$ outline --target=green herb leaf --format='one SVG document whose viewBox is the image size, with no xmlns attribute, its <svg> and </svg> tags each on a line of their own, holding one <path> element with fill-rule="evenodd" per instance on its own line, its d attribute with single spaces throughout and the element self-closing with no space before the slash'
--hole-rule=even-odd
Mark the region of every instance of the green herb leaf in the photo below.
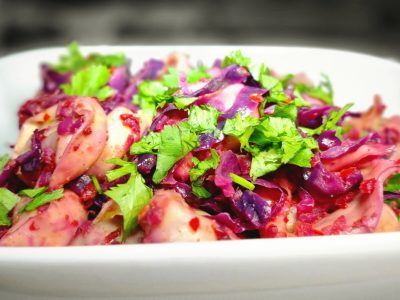
<svg viewBox="0 0 400 300">
<path fill-rule="evenodd" d="M 301 129 L 306 132 L 309 136 L 318 135 L 325 131 L 331 130 L 335 130 L 336 132 L 336 136 L 340 138 L 341 138 L 342 132 L 342 126 L 338 126 L 337 123 L 341 120 L 344 115 L 353 105 L 353 103 L 349 103 L 343 107 L 338 111 L 333 111 L 329 114 L 328 118 L 324 121 L 322 125 L 315 129 L 303 128 Z"/>
<path fill-rule="evenodd" d="M 126 175 L 131 174 L 136 171 L 136 165 L 127 161 L 117 158 L 112 158 L 114 159 L 107 160 L 106 163 L 115 164 L 121 167 L 113 170 L 111 170 L 106 172 L 106 177 L 109 182 L 113 181 L 117 179 Z"/>
<path fill-rule="evenodd" d="M 123 232 L 123 240 L 124 242 L 133 229 L 137 224 L 139 212 L 151 201 L 153 194 L 152 189 L 148 187 L 140 173 L 138 173 L 135 163 L 125 162 L 131 165 L 130 170 L 132 171 L 129 180 L 124 184 L 120 184 L 105 192 L 105 194 L 116 202 L 120 209 L 124 219 Z"/>
<path fill-rule="evenodd" d="M 181 159 L 191 151 L 199 145 L 198 139 L 197 135 L 189 130 L 183 126 L 173 126 L 165 126 L 163 130 L 160 134 L 160 142 L 157 157 L 157 161 L 155 173 L 153 175 L 153 181 L 156 183 L 160 183 L 165 176 L 175 163 Z"/>
<path fill-rule="evenodd" d="M 130 153 L 138 155 L 139 154 L 151 153 L 155 153 L 155 150 L 158 150 L 161 141 L 160 138 L 160 133 L 150 132 L 149 134 L 145 136 L 139 141 L 133 144 L 132 145 L 130 149 Z"/>
<path fill-rule="evenodd" d="M 126 58 L 124 53 L 106 54 L 105 55 L 101 54 L 94 53 L 88 56 L 87 60 L 88 64 L 101 65 L 103 65 L 109 67 L 113 66 L 116 67 L 126 64 Z"/>
<path fill-rule="evenodd" d="M 7 154 L 3 154 L 5 155 L 0 156 L 0 172 L 2 171 L 9 161 L 10 160 L 10 156 Z"/>
<path fill-rule="evenodd" d="M 260 125 L 256 126 L 248 139 L 244 148 L 253 155 L 250 174 L 254 178 L 262 176 L 277 169 L 280 165 L 289 163 L 301 166 L 309 166 L 313 155 L 312 150 L 318 148 L 317 142 L 312 138 L 303 138 L 299 132 L 294 122 L 288 118 L 272 117 L 266 117 Z"/>
<path fill-rule="evenodd" d="M 21 190 L 18 194 L 21 196 L 25 196 L 31 198 L 33 198 L 39 195 L 44 193 L 48 188 L 46 187 L 40 187 L 38 188 L 31 189 L 27 189 Z"/>
<path fill-rule="evenodd" d="M 176 89 L 171 89 L 166 85 L 160 81 L 154 81 L 146 80 L 139 84 L 138 88 L 138 92 L 133 98 L 133 103 L 141 107 L 141 109 L 147 110 L 150 114 L 154 116 L 158 107 L 163 107 L 166 102 L 172 102 L 173 98 L 172 94 L 174 93 Z"/>
<path fill-rule="evenodd" d="M 162 81 L 163 85 L 168 87 L 176 89 L 179 88 L 179 72 L 177 69 L 170 67 L 168 68 L 168 72 L 163 76 Z"/>
<path fill-rule="evenodd" d="M 205 174 L 208 170 L 212 169 L 216 169 L 219 163 L 220 159 L 220 158 L 217 152 L 213 149 L 211 149 L 211 156 L 209 159 L 201 161 L 199 160 L 195 157 L 194 156 L 193 161 L 195 165 L 189 172 L 191 182 L 194 182 L 199 178 Z"/>
<path fill-rule="evenodd" d="M 110 75 L 110 73 L 107 67 L 100 65 L 92 65 L 78 72 L 72 76 L 71 83 L 61 85 L 61 89 L 68 95 L 79 96 L 84 96 L 97 97 L 101 101 L 102 101 L 113 95 L 115 91 L 107 85 Z"/>
<path fill-rule="evenodd" d="M 209 78 L 211 78 L 211 76 L 207 71 L 207 67 L 203 65 L 202 65 L 197 68 L 190 69 L 187 73 L 187 79 L 189 84 L 195 83 L 202 79 Z"/>
<path fill-rule="evenodd" d="M 52 65 L 52 69 L 60 73 L 75 72 L 80 70 L 87 66 L 97 64 L 95 65 L 114 66 L 118 66 L 122 65 L 126 63 L 126 59 L 124 54 L 122 53 L 104 55 L 98 54 L 92 54 L 87 58 L 84 57 L 80 51 L 78 43 L 74 41 L 69 44 L 68 49 L 68 55 L 64 55 L 60 57 L 58 64 Z"/>
<path fill-rule="evenodd" d="M 93 183 L 98 193 L 98 194 L 102 195 L 103 193 L 102 189 L 97 177 L 94 175 L 92 175 L 90 176 Z"/>
<path fill-rule="evenodd" d="M 242 136 L 249 127 L 251 127 L 255 126 L 259 124 L 259 119 L 251 116 L 248 116 L 243 119 L 240 112 L 236 114 L 236 116 L 232 119 L 227 119 L 223 129 L 223 134 L 238 137 Z"/>
<path fill-rule="evenodd" d="M 245 67 L 250 68 L 251 60 L 249 57 L 245 57 L 242 53 L 241 50 L 235 50 L 237 51 L 232 51 L 229 55 L 225 57 L 223 61 L 222 66 L 224 68 L 230 65 L 237 64 Z"/>
<path fill-rule="evenodd" d="M 254 184 L 240 176 L 233 173 L 229 173 L 229 175 L 234 183 L 235 183 L 249 190 L 254 190 L 255 186 Z"/>
<path fill-rule="evenodd" d="M 192 190 L 193 194 L 199 198 L 203 198 L 206 199 L 211 197 L 211 193 L 205 189 L 202 185 L 200 181 L 196 181 L 192 183 Z"/>
<path fill-rule="evenodd" d="M 174 102 L 175 106 L 179 109 L 183 109 L 185 108 L 194 102 L 199 98 L 196 97 L 174 97 Z"/>
<path fill-rule="evenodd" d="M 384 187 L 384 191 L 389 192 L 396 192 L 400 191 L 400 173 L 396 173 L 398 174 L 395 174 L 387 180 L 387 181 Z"/>
<path fill-rule="evenodd" d="M 188 123 L 192 131 L 198 133 L 208 133 L 213 132 L 216 128 L 217 121 L 219 116 L 220 116 L 221 112 L 210 106 L 204 105 L 202 106 L 194 106 L 190 108 L 188 116 Z"/>
<path fill-rule="evenodd" d="M 279 149 L 272 148 L 267 151 L 262 151 L 252 157 L 250 176 L 257 178 L 274 171 L 278 169 L 282 163 L 281 161 L 282 153 Z"/>
<path fill-rule="evenodd" d="M 11 225 L 11 221 L 8 215 L 10 211 L 14 208 L 16 204 L 20 201 L 20 197 L 12 192 L 5 188 L 0 188 L 0 226 L 9 226 Z"/>
<path fill-rule="evenodd" d="M 322 78 L 317 87 L 309 85 L 307 85 L 302 83 L 300 84 L 296 84 L 295 87 L 298 90 L 302 93 L 308 94 L 310 96 L 321 100 L 330 105 L 334 104 L 333 103 L 333 97 L 334 95 L 332 85 L 329 78 L 326 75 L 322 74 Z"/>
<path fill-rule="evenodd" d="M 58 64 L 52 66 L 52 68 L 56 71 L 60 73 L 73 72 L 78 70 L 82 68 L 86 63 L 84 56 L 81 54 L 78 43 L 76 41 L 72 42 L 68 45 L 68 55 L 64 55 L 60 57 L 59 62 Z"/>
<path fill-rule="evenodd" d="M 42 193 L 32 199 L 32 201 L 30 202 L 21 209 L 20 212 L 28 211 L 32 211 L 38 208 L 39 207 L 51 202 L 59 199 L 63 197 L 64 195 L 64 189 L 59 189 L 54 191 L 46 193 Z"/>
<path fill-rule="evenodd" d="M 274 116 L 276 117 L 287 118 L 293 121 L 296 121 L 298 112 L 297 107 L 294 103 L 289 103 L 291 104 L 283 105 L 277 105 L 274 109 L 273 117 Z"/>
<path fill-rule="evenodd" d="M 277 117 L 286 118 L 287 118 L 293 121 L 296 121 L 298 112 L 298 108 L 303 107 L 310 107 L 311 105 L 304 100 L 301 95 L 298 91 L 295 91 L 294 94 L 297 97 L 289 103 L 284 103 L 278 104 L 275 106 L 273 116 Z"/>
</svg>

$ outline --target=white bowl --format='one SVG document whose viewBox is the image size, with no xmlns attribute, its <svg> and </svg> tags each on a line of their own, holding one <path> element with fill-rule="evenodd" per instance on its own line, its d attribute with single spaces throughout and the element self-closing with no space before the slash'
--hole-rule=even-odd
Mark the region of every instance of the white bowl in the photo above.
<svg viewBox="0 0 400 300">
<path fill-rule="evenodd" d="M 400 290 L 400 233 L 375 234 L 278 239 L 270 239 L 170 244 L 42 248 L 0 248 L 0 299 L 141 299 L 211 299 L 310 299 L 398 299 Z M 188 53 L 194 61 L 201 60 L 209 64 L 215 59 L 239 48 L 255 62 L 263 62 L 281 73 L 304 71 L 314 79 L 318 79 L 321 72 L 330 76 L 335 92 L 335 102 L 342 105 L 348 102 L 356 102 L 355 109 L 366 109 L 372 102 L 372 97 L 376 92 L 382 95 L 390 113 L 399 113 L 400 101 L 400 64 L 367 55 L 335 50 L 291 47 L 193 46 L 128 46 L 114 47 L 105 46 L 101 47 L 83 47 L 84 52 L 125 52 L 132 60 L 132 69 L 136 70 L 149 57 L 162 57 L 174 50 Z M 54 61 L 66 50 L 59 48 L 49 48 L 30 51 L 0 58 L 0 153 L 6 151 L 17 135 L 17 109 L 22 102 L 32 96 L 39 87 L 39 62 Z"/>
</svg>

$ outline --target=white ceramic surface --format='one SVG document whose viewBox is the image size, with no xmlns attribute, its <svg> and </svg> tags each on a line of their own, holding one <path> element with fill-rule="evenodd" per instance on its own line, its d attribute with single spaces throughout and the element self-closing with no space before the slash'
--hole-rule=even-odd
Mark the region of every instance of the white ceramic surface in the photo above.
<svg viewBox="0 0 400 300">
<path fill-rule="evenodd" d="M 364 235 L 234 241 L 228 241 L 196 244 L 192 243 L 95 247 L 23 248 L 0 248 L 0 299 L 209 299 L 379 299 L 398 299 L 400 294 L 400 233 L 386 233 Z M 318 79 L 321 72 L 330 76 L 335 90 L 335 102 L 341 105 L 351 101 L 356 103 L 355 109 L 363 109 L 370 105 L 374 94 L 380 93 L 388 107 L 389 114 L 400 113 L 400 64 L 395 62 L 360 54 L 334 50 L 289 47 L 189 46 L 158 46 L 114 47 L 83 47 L 84 51 L 110 52 L 123 51 L 132 59 L 132 70 L 140 67 L 144 60 L 154 56 L 160 58 L 174 50 L 189 53 L 193 61 L 202 60 L 208 65 L 215 59 L 239 48 L 255 62 L 264 62 L 280 73 L 304 71 L 314 79 Z M 15 140 L 17 132 L 16 112 L 22 102 L 33 95 L 39 86 L 39 62 L 55 60 L 65 49 L 55 48 L 34 50 L 0 58 L 0 154 Z"/>
</svg>

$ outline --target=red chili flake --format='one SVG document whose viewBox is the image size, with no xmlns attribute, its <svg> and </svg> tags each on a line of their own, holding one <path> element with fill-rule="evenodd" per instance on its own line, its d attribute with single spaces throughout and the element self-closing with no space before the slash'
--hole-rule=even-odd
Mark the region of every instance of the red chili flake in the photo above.
<svg viewBox="0 0 400 300">
<path fill-rule="evenodd" d="M 357 168 L 353 167 L 349 167 L 351 168 L 342 169 L 344 170 L 340 171 L 340 177 L 343 179 L 341 180 L 346 180 L 349 175 L 350 175 L 356 171 L 357 171 Z"/>
<path fill-rule="evenodd" d="M 261 230 L 261 236 L 264 237 L 269 238 L 273 238 L 278 236 L 279 230 L 277 226 L 273 224 L 271 224 Z"/>
<path fill-rule="evenodd" d="M 77 227 L 79 224 L 80 223 L 76 220 L 74 220 L 71 222 L 71 226 Z"/>
<path fill-rule="evenodd" d="M 136 139 L 135 136 L 131 135 L 128 135 L 128 136 L 123 148 L 126 153 L 130 148 L 135 141 L 136 143 Z"/>
<path fill-rule="evenodd" d="M 255 102 L 260 103 L 264 100 L 261 93 L 254 93 L 249 96 L 251 98 L 249 99 Z"/>
<path fill-rule="evenodd" d="M 92 133 L 92 129 L 89 127 L 88 127 L 84 129 L 83 132 L 84 135 L 90 135 Z"/>
<path fill-rule="evenodd" d="M 196 232 L 198 230 L 200 223 L 200 221 L 198 217 L 196 217 L 192 218 L 189 222 L 189 224 L 193 231 Z"/>
<path fill-rule="evenodd" d="M 29 227 L 29 230 L 34 231 L 38 230 L 39 229 L 36 225 L 34 221 L 33 220 Z"/>
<path fill-rule="evenodd" d="M 50 115 L 47 113 L 46 112 L 43 118 L 43 121 L 46 122 L 50 119 Z"/>
<path fill-rule="evenodd" d="M 73 147 L 73 151 L 77 151 L 79 149 L 80 145 L 76 145 Z"/>
<path fill-rule="evenodd" d="M 284 222 L 287 223 L 288 223 L 289 220 L 287 216 L 284 217 Z"/>
<path fill-rule="evenodd" d="M 376 179 L 369 179 L 361 182 L 360 187 L 360 191 L 364 194 L 372 194 L 375 188 L 376 184 Z"/>
<path fill-rule="evenodd" d="M 106 244 L 110 244 L 114 242 L 116 238 L 117 239 L 120 235 L 121 234 L 121 230 L 119 227 L 118 229 L 114 231 L 107 235 L 104 239 L 104 243 Z"/>
<path fill-rule="evenodd" d="M 336 198 L 334 202 L 336 206 L 343 209 L 348 207 L 348 204 L 357 196 L 357 192 L 353 191 L 352 191 L 350 192 L 349 192 L 344 195 L 337 198 Z"/>
<path fill-rule="evenodd" d="M 136 131 L 139 127 L 139 122 L 137 118 L 131 114 L 121 114 L 120 117 L 124 126 L 128 127 Z"/>
</svg>

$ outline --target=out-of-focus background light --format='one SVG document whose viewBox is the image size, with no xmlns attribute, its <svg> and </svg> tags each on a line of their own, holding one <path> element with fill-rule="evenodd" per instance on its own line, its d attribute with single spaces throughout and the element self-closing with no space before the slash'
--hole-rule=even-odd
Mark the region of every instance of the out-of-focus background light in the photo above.
<svg viewBox="0 0 400 300">
<path fill-rule="evenodd" d="M 62 46 L 75 39 L 83 44 L 122 44 L 126 45 L 147 44 L 241 44 L 274 45 L 296 45 L 348 49 L 400 60 L 400 1 L 388 0 L 337 0 L 333 1 L 315 0 L 211 0 L 197 1 L 181 0 L 165 1 L 159 0 L 141 1 L 118 0 L 114 1 L 98 0 L 85 1 L 79 0 L 0 0 L 0 55 L 33 48 L 48 46 Z"/>
</svg>

